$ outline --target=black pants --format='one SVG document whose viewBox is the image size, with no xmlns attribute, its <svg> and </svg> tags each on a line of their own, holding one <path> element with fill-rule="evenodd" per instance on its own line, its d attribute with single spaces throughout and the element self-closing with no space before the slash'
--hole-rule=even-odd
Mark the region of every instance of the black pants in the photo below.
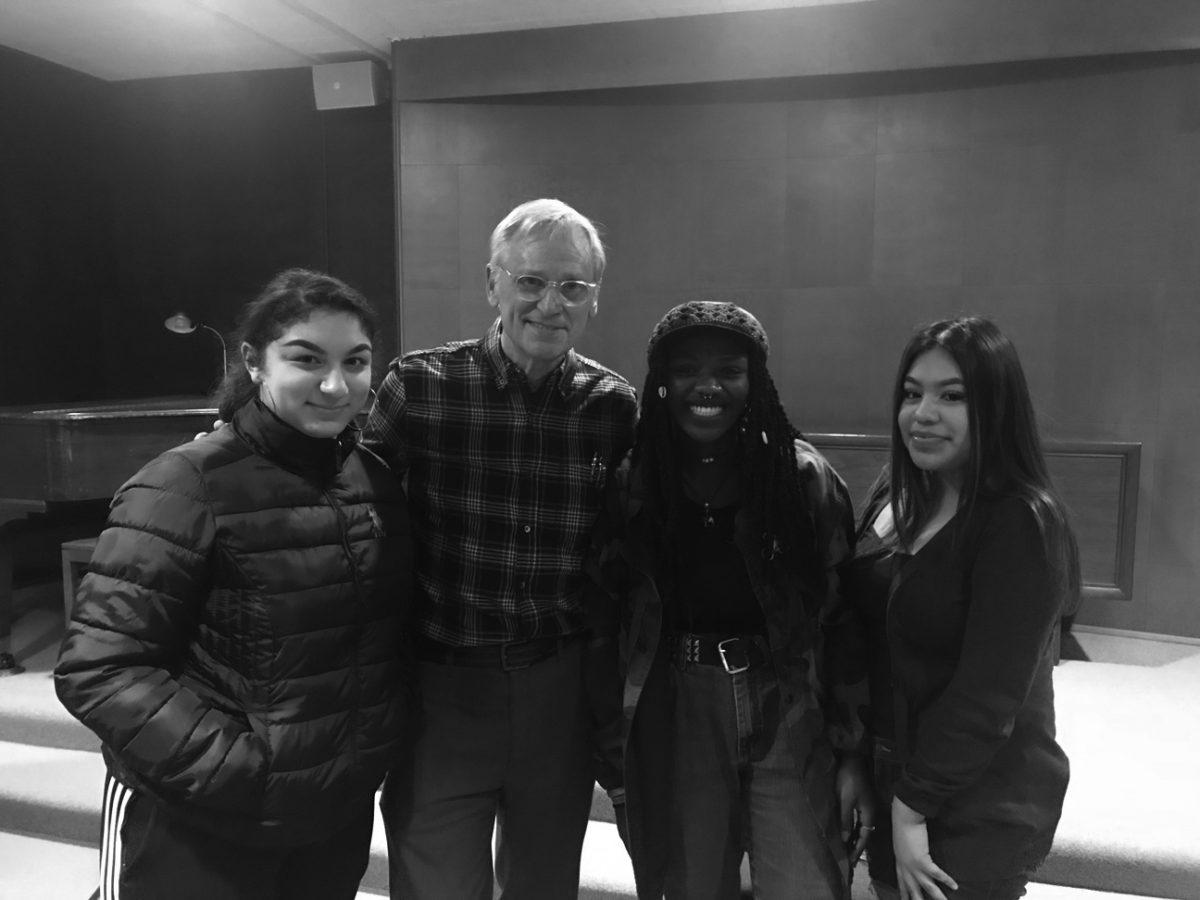
<svg viewBox="0 0 1200 900">
<path fill-rule="evenodd" d="M 363 798 L 362 811 L 349 827 L 316 844 L 296 847 L 268 848 L 241 846 L 184 824 L 166 815 L 153 799 L 132 790 L 109 776 L 105 783 L 101 853 L 101 900 L 304 900 L 354 900 L 368 862 L 373 821 L 373 797 Z"/>
<path fill-rule="evenodd" d="M 404 899 L 429 898 L 452 900 L 493 900 L 495 882 L 504 900 L 574 900 L 578 895 L 580 856 L 588 821 L 594 776 L 583 680 L 582 641 L 574 641 L 548 659 L 514 670 L 421 662 L 422 713 L 410 732 L 412 742 L 387 778 L 381 803 L 388 838 L 391 897 Z"/>
<path fill-rule="evenodd" d="M 899 900 L 890 812 L 895 786 L 903 771 L 891 742 L 876 740 L 874 748 L 874 762 L 873 775 L 879 812 L 876 821 L 876 828 L 869 837 L 866 850 L 872 889 L 870 896 L 876 900 Z M 944 885 L 938 885 L 948 900 L 1016 900 L 1024 895 L 1031 872 L 1019 875 L 985 880 L 964 880 L 957 877 L 958 891 L 953 891 Z"/>
</svg>

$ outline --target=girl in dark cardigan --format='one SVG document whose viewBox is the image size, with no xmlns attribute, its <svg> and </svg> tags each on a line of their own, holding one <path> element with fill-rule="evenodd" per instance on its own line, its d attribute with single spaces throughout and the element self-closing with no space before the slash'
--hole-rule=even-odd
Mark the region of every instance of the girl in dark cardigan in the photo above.
<svg viewBox="0 0 1200 900">
<path fill-rule="evenodd" d="M 891 461 L 863 515 L 848 588 L 873 639 L 871 729 L 875 742 L 875 777 L 882 800 L 892 802 L 890 829 L 885 817 L 867 845 L 871 874 L 878 895 L 945 900 L 1020 898 L 1031 874 L 1049 851 L 1068 782 L 1068 761 L 1055 740 L 1052 680 L 1060 616 L 1072 605 L 1080 587 L 1077 548 L 1062 504 L 1049 483 L 1024 374 L 1013 344 L 986 318 L 939 321 L 916 334 L 903 352 L 894 389 Z"/>
</svg>

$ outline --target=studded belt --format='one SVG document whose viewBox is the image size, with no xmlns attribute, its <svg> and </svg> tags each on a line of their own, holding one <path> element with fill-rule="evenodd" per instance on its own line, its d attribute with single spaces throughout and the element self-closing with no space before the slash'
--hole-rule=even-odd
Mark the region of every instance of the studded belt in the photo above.
<svg viewBox="0 0 1200 900">
<path fill-rule="evenodd" d="M 670 644 L 672 661 L 680 668 L 695 665 L 721 666 L 729 674 L 737 674 L 764 665 L 769 658 L 765 646 L 765 639 L 759 636 L 729 636 L 705 634 L 682 633 L 671 637 Z"/>
</svg>

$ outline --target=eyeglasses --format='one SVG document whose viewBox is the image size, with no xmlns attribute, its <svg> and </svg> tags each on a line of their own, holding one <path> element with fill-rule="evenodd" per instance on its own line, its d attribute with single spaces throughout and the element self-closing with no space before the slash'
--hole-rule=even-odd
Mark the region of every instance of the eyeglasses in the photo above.
<svg viewBox="0 0 1200 900">
<path fill-rule="evenodd" d="M 513 280 L 521 300 L 527 303 L 536 303 L 541 301 L 549 288 L 554 287 L 567 307 L 580 307 L 588 302 L 593 292 L 598 286 L 600 282 L 590 282 L 573 279 L 558 281 L 547 279 L 537 275 L 526 273 L 515 275 L 500 264 L 495 264 L 497 268 L 504 272 Z"/>
</svg>

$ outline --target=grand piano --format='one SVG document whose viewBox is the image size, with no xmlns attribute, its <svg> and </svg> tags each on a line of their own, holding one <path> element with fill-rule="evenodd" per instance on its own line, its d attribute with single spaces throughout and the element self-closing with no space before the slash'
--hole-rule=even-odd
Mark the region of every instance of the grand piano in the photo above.
<svg viewBox="0 0 1200 900">
<path fill-rule="evenodd" d="M 211 429 L 216 412 L 205 397 L 156 397 L 144 399 L 53 405 L 0 407 L 0 675 L 20 668 L 11 651 L 14 558 L 24 559 L 30 547 L 44 557 L 66 539 L 97 533 L 103 522 L 103 504 L 138 468 L 163 451 L 190 440 L 197 432 Z"/>
</svg>

